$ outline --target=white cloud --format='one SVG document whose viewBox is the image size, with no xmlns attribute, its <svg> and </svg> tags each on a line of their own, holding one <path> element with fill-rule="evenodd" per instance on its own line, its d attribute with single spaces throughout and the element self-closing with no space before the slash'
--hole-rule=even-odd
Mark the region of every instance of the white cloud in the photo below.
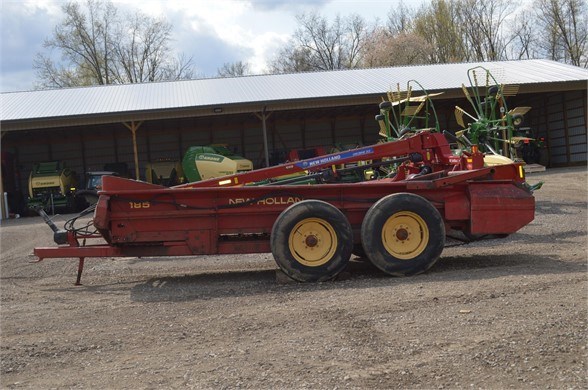
<svg viewBox="0 0 588 390">
<path fill-rule="evenodd" d="M 61 9 L 62 2 L 56 2 L 52 0 L 21 1 L 13 0 L 3 0 L 3 4 L 13 5 L 22 11 L 27 13 L 32 14 L 37 11 L 42 11 L 52 18 L 58 18 L 62 14 Z"/>
<path fill-rule="evenodd" d="M 230 47 L 241 48 L 238 52 L 251 54 L 245 58 L 241 58 L 218 62 L 217 69 L 225 62 L 232 62 L 241 60 L 249 63 L 253 72 L 258 74 L 267 70 L 267 60 L 272 56 L 273 52 L 287 40 L 295 27 L 294 15 L 274 10 L 256 10 L 250 2 L 242 1 L 219 0 L 212 2 L 207 2 L 205 8 L 198 3 L 175 1 L 168 2 L 167 6 L 175 12 L 181 12 L 183 16 L 189 20 L 188 24 L 194 34 L 200 34 L 213 35 Z"/>
<path fill-rule="evenodd" d="M 288 39 L 290 35 L 282 34 L 277 34 L 270 32 L 256 36 L 252 42 L 253 55 L 243 61 L 250 63 L 251 73 L 258 74 L 267 72 L 269 63 L 280 48 Z"/>
<path fill-rule="evenodd" d="M 296 29 L 297 25 L 295 17 L 299 12 L 314 10 L 330 18 L 338 14 L 345 17 L 353 12 L 360 13 L 369 23 L 379 16 L 382 21 L 392 6 L 396 5 L 400 0 L 229 0 L 114 0 L 114 4 L 122 12 L 134 12 L 138 10 L 151 16 L 164 16 L 173 26 L 172 46 L 177 52 L 193 58 L 198 75 L 215 76 L 217 70 L 225 63 L 240 61 L 248 62 L 253 73 L 260 73 L 266 71 L 268 63 Z M 32 64 L 35 53 L 42 50 L 42 44 L 62 17 L 61 8 L 64 0 L 0 0 L 2 12 L 0 16 L 1 91 L 30 89 L 34 81 Z M 428 0 L 404 0 L 411 5 L 418 5 Z M 25 82 L 27 73 L 29 81 Z"/>
<path fill-rule="evenodd" d="M 295 27 L 294 13 L 285 12 L 280 8 L 260 9 L 248 1 L 218 0 L 205 3 L 173 0 L 165 2 L 154 1 L 142 2 L 141 11 L 153 16 L 165 16 L 174 26 L 174 44 L 177 50 L 193 57 L 197 67 L 207 76 L 214 76 L 223 63 L 241 61 L 248 62 L 254 73 L 266 72 L 267 61 L 273 54 L 289 37 Z M 139 2 L 133 0 L 126 0 L 122 3 L 126 8 L 138 6 Z M 209 63 L 213 52 L 218 53 L 216 64 Z M 206 47 L 201 45 L 207 40 L 215 47 Z M 201 47 L 194 47 L 197 42 Z"/>
</svg>

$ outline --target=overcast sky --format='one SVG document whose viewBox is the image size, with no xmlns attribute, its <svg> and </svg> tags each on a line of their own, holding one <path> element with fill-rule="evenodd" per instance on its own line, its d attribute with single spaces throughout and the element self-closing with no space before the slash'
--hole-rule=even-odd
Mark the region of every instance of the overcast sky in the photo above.
<svg viewBox="0 0 588 390">
<path fill-rule="evenodd" d="M 379 19 L 384 22 L 391 7 L 397 6 L 401 0 L 181 0 L 114 0 L 115 5 L 121 10 L 133 10 L 138 8 L 149 15 L 164 15 L 173 26 L 173 47 L 177 52 L 193 58 L 196 75 L 213 78 L 223 64 L 238 61 L 248 62 L 253 73 L 262 73 L 278 48 L 286 42 L 296 28 L 295 16 L 301 12 L 314 10 L 331 19 L 338 14 L 343 17 L 357 12 L 369 22 Z M 35 73 L 32 67 L 33 59 L 36 53 L 43 50 L 42 43 L 51 35 L 54 28 L 62 19 L 61 6 L 66 0 L 0 0 L 0 92 L 32 90 L 35 80 Z M 427 0 L 404 0 L 405 4 L 416 7 Z"/>
</svg>

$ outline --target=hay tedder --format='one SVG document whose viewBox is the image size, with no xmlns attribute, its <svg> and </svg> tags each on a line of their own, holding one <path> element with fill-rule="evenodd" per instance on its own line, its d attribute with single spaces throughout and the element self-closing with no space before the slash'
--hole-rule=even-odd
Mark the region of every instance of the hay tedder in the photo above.
<svg viewBox="0 0 588 390">
<path fill-rule="evenodd" d="M 441 256 L 449 232 L 462 232 L 464 237 L 505 236 L 516 232 L 534 219 L 535 202 L 521 163 L 485 166 L 483 153 L 474 145 L 456 155 L 446 137 L 454 140 L 454 136 L 428 127 L 400 133 L 385 142 L 276 166 L 168 188 L 143 182 L 106 175 L 98 202 L 93 210 L 93 218 L 83 227 L 75 227 L 75 218 L 59 229 L 45 216 L 54 233 L 55 247 L 36 248 L 34 252 L 40 261 L 46 258 L 78 258 L 79 262 L 76 284 L 80 283 L 85 257 L 149 257 L 272 252 L 280 269 L 291 278 L 303 282 L 325 281 L 333 278 L 345 268 L 352 254 L 364 255 L 380 270 L 391 275 L 414 275 L 428 270 Z M 428 98 L 404 96 L 401 103 L 391 102 L 383 105 L 384 110 L 415 101 L 420 105 Z M 357 183 L 341 179 L 357 171 Z"/>
</svg>

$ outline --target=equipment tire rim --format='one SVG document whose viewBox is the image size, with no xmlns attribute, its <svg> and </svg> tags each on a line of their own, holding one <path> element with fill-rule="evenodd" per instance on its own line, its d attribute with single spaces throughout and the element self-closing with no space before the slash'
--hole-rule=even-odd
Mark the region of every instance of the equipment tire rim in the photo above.
<svg viewBox="0 0 588 390">
<path fill-rule="evenodd" d="M 382 243 L 387 252 L 396 258 L 403 260 L 412 260 L 424 251 L 429 241 L 429 230 L 426 223 L 418 214 L 407 211 L 402 211 L 394 214 L 387 219 L 382 228 Z"/>
<path fill-rule="evenodd" d="M 290 252 L 295 259 L 300 263 L 306 266 L 315 267 L 321 266 L 329 262 L 337 251 L 338 241 L 336 233 L 332 225 L 324 220 L 316 218 L 308 218 L 302 220 L 296 224 L 289 234 L 288 241 Z"/>
</svg>

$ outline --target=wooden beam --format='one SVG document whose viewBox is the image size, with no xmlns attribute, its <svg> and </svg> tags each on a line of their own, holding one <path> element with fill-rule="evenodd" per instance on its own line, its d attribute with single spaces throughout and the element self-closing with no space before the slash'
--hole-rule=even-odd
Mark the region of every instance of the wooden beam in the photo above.
<svg viewBox="0 0 588 390">
<path fill-rule="evenodd" d="M 132 121 L 129 123 L 122 123 L 131 131 L 132 135 L 133 144 L 134 158 L 135 168 L 136 180 L 140 180 L 139 168 L 138 153 L 136 137 L 136 132 L 140 126 L 141 126 L 142 122 L 138 122 Z"/>
<path fill-rule="evenodd" d="M 264 143 L 265 166 L 269 168 L 269 155 L 267 135 L 267 126 L 266 122 L 269 117 L 271 116 L 272 112 L 267 113 L 266 110 L 267 106 L 264 106 L 260 114 L 259 114 L 255 112 L 254 115 L 258 117 L 262 122 L 263 139 Z"/>
</svg>

